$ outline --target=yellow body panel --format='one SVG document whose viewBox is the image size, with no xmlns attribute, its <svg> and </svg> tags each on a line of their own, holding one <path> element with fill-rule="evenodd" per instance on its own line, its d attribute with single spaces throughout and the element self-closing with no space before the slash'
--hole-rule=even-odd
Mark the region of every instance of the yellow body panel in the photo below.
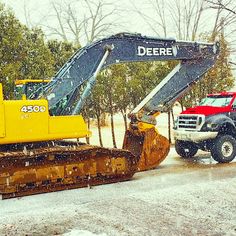
<svg viewBox="0 0 236 236">
<path fill-rule="evenodd" d="M 62 133 L 69 135 L 69 137 L 72 132 L 76 137 L 86 137 L 87 135 L 87 126 L 86 126 L 82 117 L 83 116 L 78 115 L 76 116 L 50 116 L 49 119 L 49 133 L 52 134 L 56 134 L 60 135 Z M 86 136 L 83 134 L 86 133 Z"/>
<path fill-rule="evenodd" d="M 0 100 L 0 115 L 1 113 L 0 118 L 0 138 L 3 137 L 5 137 L 5 116 L 3 115 L 4 113 L 4 107 L 3 102 L 4 101 Z"/>
<path fill-rule="evenodd" d="M 0 144 L 18 143 L 25 142 L 43 141 L 50 140 L 54 140 L 70 138 L 80 138 L 90 136 L 90 131 L 88 131 L 87 126 L 84 121 L 82 116 L 78 115 L 74 116 L 50 116 L 48 110 L 48 101 L 43 99 L 39 100 L 4 100 L 0 99 Z"/>
</svg>

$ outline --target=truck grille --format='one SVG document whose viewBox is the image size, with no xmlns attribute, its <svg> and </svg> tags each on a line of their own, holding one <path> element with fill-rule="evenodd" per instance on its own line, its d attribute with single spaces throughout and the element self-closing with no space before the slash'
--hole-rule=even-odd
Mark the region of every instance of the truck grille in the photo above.
<svg viewBox="0 0 236 236">
<path fill-rule="evenodd" d="M 203 125 L 205 118 L 205 116 L 203 115 L 180 115 L 177 120 L 177 124 L 176 122 L 177 129 L 190 130 L 200 130 L 202 125 Z"/>
</svg>

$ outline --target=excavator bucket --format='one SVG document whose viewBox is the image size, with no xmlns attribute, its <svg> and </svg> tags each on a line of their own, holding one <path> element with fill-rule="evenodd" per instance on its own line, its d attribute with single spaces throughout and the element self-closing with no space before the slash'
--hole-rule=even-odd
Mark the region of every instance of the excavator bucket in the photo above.
<svg viewBox="0 0 236 236">
<path fill-rule="evenodd" d="M 139 171 L 143 171 L 153 169 L 157 167 L 167 156 L 169 152 L 170 148 L 170 146 L 169 142 L 167 138 L 159 134 L 155 128 L 154 127 L 150 129 L 147 129 L 141 132 L 137 130 L 132 129 L 132 128 L 126 131 L 123 144 L 123 149 L 129 150 L 134 155 L 139 158 L 138 169 Z"/>
</svg>

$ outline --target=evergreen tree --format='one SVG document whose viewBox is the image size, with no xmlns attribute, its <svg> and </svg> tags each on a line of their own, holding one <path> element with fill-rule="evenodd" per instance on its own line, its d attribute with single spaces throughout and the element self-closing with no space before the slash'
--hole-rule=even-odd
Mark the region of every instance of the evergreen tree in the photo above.
<svg viewBox="0 0 236 236">
<path fill-rule="evenodd" d="M 14 84 L 15 79 L 42 79 L 47 78 L 52 76 L 54 72 L 53 66 L 52 65 L 53 59 L 49 50 L 45 43 L 44 36 L 40 29 L 29 29 L 21 24 L 10 10 L 6 9 L 4 5 L 0 4 L 0 81 L 3 85 L 5 98 L 13 98 Z"/>
<path fill-rule="evenodd" d="M 127 64 L 120 64 L 116 65 L 113 65 L 110 70 L 111 84 L 113 88 L 113 96 L 114 104 L 116 107 L 117 111 L 121 112 L 122 115 L 124 120 L 125 129 L 126 131 L 128 127 L 127 120 L 127 116 L 128 108 L 129 108 L 131 104 L 130 89 L 129 83 L 129 79 L 127 75 L 128 68 Z"/>
<path fill-rule="evenodd" d="M 160 62 L 144 62 L 132 63 L 128 64 L 128 70 L 127 72 L 130 79 L 129 80 L 128 87 L 130 87 L 129 91 L 129 95 L 131 99 L 131 101 L 132 107 L 136 107 L 157 85 L 161 82 L 172 69 L 173 67 L 172 63 L 166 62 L 162 62 L 158 61 Z"/>
<path fill-rule="evenodd" d="M 54 60 L 52 55 L 45 41 L 44 36 L 44 35 L 41 29 L 28 29 L 24 26 L 24 46 L 23 51 L 25 56 L 23 57 L 21 61 L 20 76 L 22 79 L 47 79 L 53 76 L 54 72 L 54 68 L 53 66 Z"/>
<path fill-rule="evenodd" d="M 14 84 L 14 80 L 19 77 L 19 73 L 21 66 L 21 61 L 24 56 L 24 42 L 23 33 L 24 31 L 22 26 L 11 11 L 5 8 L 4 4 L 0 4 L 0 81 L 3 85 L 3 89 L 5 97 L 12 97 L 13 93 Z"/>
<path fill-rule="evenodd" d="M 79 48 L 75 48 L 72 43 L 55 40 L 49 40 L 47 44 L 53 57 L 54 61 L 53 66 L 55 69 L 55 71 L 58 71 L 64 64 Z"/>
</svg>

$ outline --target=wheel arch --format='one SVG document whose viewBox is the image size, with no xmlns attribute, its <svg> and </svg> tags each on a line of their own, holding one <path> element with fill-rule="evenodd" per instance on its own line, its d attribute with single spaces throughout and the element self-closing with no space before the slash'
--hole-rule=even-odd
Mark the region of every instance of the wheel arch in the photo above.
<svg viewBox="0 0 236 236">
<path fill-rule="evenodd" d="M 236 128 L 234 124 L 231 120 L 229 120 L 219 125 L 219 135 L 227 135 L 225 134 L 232 135 L 234 137 L 236 137 Z"/>
</svg>

